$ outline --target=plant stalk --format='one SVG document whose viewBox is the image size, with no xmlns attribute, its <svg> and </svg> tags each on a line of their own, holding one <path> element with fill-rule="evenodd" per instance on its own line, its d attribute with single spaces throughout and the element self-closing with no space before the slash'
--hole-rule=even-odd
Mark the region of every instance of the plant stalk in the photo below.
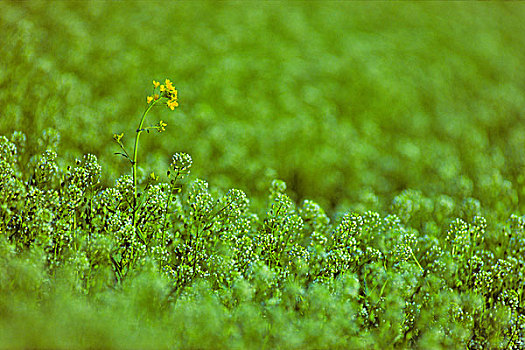
<svg viewBox="0 0 525 350">
<path fill-rule="evenodd" d="M 137 200 L 137 160 L 139 141 L 139 137 L 143 130 L 143 125 L 147 114 L 150 110 L 160 99 L 152 101 L 147 107 L 142 115 L 140 122 L 136 131 L 136 134 L 134 146 L 132 164 L 133 192 L 134 190 L 133 211 L 133 228 L 135 231 L 136 225 Z"/>
</svg>

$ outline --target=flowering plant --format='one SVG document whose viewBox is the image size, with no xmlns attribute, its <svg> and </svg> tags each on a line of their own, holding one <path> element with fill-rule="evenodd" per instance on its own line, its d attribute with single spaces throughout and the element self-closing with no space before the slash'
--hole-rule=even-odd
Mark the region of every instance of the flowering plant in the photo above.
<svg viewBox="0 0 525 350">
<path fill-rule="evenodd" d="M 167 107 L 173 111 L 178 105 L 178 92 L 171 81 L 169 79 L 165 79 L 164 85 L 157 81 L 153 80 L 153 90 L 151 95 L 147 96 L 146 100 L 147 104 L 139 122 L 138 128 L 136 130 L 133 152 L 132 157 L 127 151 L 122 141 L 124 134 L 122 133 L 113 135 L 113 138 L 124 152 L 117 152 L 116 154 L 122 155 L 130 162 L 132 170 L 133 190 L 133 227 L 136 228 L 137 212 L 138 185 L 137 182 L 137 169 L 139 142 L 140 135 L 144 131 L 148 132 L 153 129 L 157 130 L 159 132 L 164 132 L 167 125 L 168 124 L 161 120 L 156 124 L 149 127 L 143 127 L 148 112 L 160 101 L 165 101 Z M 155 180 L 155 175 L 151 177 Z"/>
</svg>

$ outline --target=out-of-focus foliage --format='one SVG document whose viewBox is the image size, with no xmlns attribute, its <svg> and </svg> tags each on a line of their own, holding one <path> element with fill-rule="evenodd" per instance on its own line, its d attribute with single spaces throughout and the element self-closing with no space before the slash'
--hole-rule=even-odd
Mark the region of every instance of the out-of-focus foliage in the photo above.
<svg viewBox="0 0 525 350">
<path fill-rule="evenodd" d="M 352 349 L 418 348 L 525 349 L 525 220 L 524 215 L 525 177 L 525 67 L 525 8 L 522 4 L 254 2 L 5 2 L 0 2 L 0 198 L 0 348 L 303 348 Z M 171 76 L 179 91 L 177 111 L 167 116 L 155 108 L 150 112 L 168 123 L 164 137 L 142 137 L 137 178 L 140 188 L 135 209 L 134 180 L 111 135 L 129 147 L 153 79 Z"/>
<path fill-rule="evenodd" d="M 168 120 L 167 137 L 144 139 L 147 155 L 144 164 L 159 171 L 174 148 L 193 155 L 198 175 L 223 189 L 233 187 L 244 188 L 262 206 L 265 191 L 274 176 L 285 180 L 294 199 L 312 198 L 328 209 L 387 209 L 394 194 L 406 188 L 456 197 L 461 201 L 472 196 L 499 212 L 516 207 L 523 193 L 525 155 L 524 151 L 525 69 L 524 5 L 513 3 L 499 4 L 429 3 L 423 4 L 327 3 L 147 2 L 60 2 L 0 2 L 1 43 L 0 48 L 0 132 L 7 134 L 22 128 L 33 142 L 44 129 L 52 127 L 60 132 L 62 149 L 74 159 L 85 153 L 97 154 L 108 175 L 105 181 L 108 185 L 122 173 L 126 165 L 115 161 L 108 143 L 113 132 L 134 129 L 151 78 L 170 76 L 180 90 L 181 112 Z"/>
</svg>

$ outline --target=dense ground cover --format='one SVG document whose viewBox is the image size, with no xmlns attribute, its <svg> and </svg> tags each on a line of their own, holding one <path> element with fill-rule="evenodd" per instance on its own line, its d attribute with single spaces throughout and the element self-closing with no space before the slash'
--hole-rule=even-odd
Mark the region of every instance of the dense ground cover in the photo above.
<svg viewBox="0 0 525 350">
<path fill-rule="evenodd" d="M 406 3 L 169 3 L 33 2 L 0 2 L 0 202 L 0 348 L 228 348 L 525 348 L 524 274 L 525 270 L 525 151 L 525 68 L 524 6 L 520 4 Z M 164 133 L 142 133 L 137 172 L 141 197 L 135 197 L 129 161 L 114 154 L 121 151 L 113 136 L 130 148 L 154 78 L 175 81 L 180 106 L 173 112 L 159 105 L 151 109 L 147 123 L 168 122 Z"/>
</svg>

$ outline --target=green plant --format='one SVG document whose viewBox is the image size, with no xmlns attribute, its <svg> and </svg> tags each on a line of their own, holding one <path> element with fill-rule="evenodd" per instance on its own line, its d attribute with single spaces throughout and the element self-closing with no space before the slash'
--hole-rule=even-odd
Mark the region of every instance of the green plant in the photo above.
<svg viewBox="0 0 525 350">
<path fill-rule="evenodd" d="M 178 107 L 178 92 L 169 79 L 165 79 L 165 84 L 160 85 L 160 82 L 153 80 L 153 91 L 151 96 L 147 96 L 146 100 L 147 104 L 139 122 L 138 126 L 136 130 L 132 158 L 128 153 L 122 141 L 124 133 L 114 134 L 113 137 L 124 153 L 116 153 L 126 158 L 130 163 L 132 169 L 133 189 L 133 218 L 132 222 L 134 231 L 136 228 L 136 222 L 138 207 L 137 198 L 138 200 L 137 166 L 138 160 L 139 140 L 141 133 L 145 131 L 148 132 L 153 129 L 159 132 L 165 131 L 166 123 L 161 120 L 156 125 L 148 127 L 143 127 L 148 112 L 160 101 L 164 100 L 168 108 L 172 110 L 176 107 Z M 153 180 L 157 179 L 154 173 L 150 173 Z"/>
<path fill-rule="evenodd" d="M 19 162 L 23 157 L 14 141 L 24 140 L 18 132 L 0 139 L 1 196 L 0 219 L 0 326 L 3 331 L 0 343 L 8 347 L 102 347 L 127 348 L 131 344 L 151 347 L 212 348 L 218 346 L 252 348 L 270 347 L 333 348 L 521 348 L 524 343 L 523 274 L 524 218 L 514 215 L 500 227 L 502 234 L 495 234 L 488 221 L 480 216 L 464 220 L 445 213 L 443 196 L 425 202 L 428 208 L 436 206 L 441 221 L 449 220 L 447 232 L 433 231 L 419 224 L 437 215 L 431 210 L 416 210 L 420 195 L 404 193 L 393 199 L 392 206 L 397 213 L 384 216 L 372 211 L 348 213 L 338 218 L 330 218 L 317 203 L 308 200 L 297 206 L 286 193 L 286 183 L 274 179 L 267 194 L 267 210 L 262 216 L 252 213 L 245 192 L 233 189 L 223 194 L 210 189 L 208 183 L 197 178 L 184 188 L 179 181 L 188 174 L 192 161 L 186 153 L 174 154 L 168 174 L 169 183 L 148 183 L 140 194 L 141 206 L 136 217 L 136 231 L 132 226 L 134 185 L 131 176 L 123 175 L 113 187 L 100 188 L 101 168 L 94 156 L 88 154 L 71 167 L 61 168 L 53 151 L 45 151 L 34 158 L 30 181 L 20 181 Z M 77 324 L 79 319 L 90 320 L 88 330 L 69 327 L 61 330 L 59 343 L 52 330 L 66 323 Z M 134 319 L 142 319 L 140 335 L 125 340 L 120 334 L 134 334 Z M 21 326 L 30 323 L 36 327 L 22 338 L 15 337 Z"/>
<path fill-rule="evenodd" d="M 516 69 L 525 58 L 522 30 L 524 7 L 513 3 L 421 3 L 401 4 L 325 3 L 321 2 L 249 4 L 190 2 L 157 3 L 61 2 L 50 6 L 42 2 L 0 2 L 0 174 L 0 348 L 146 348 L 209 348 L 372 349 L 405 348 L 442 349 L 521 349 L 525 348 L 524 272 L 525 125 L 522 121 L 524 70 Z M 170 73 L 184 91 L 185 103 L 161 138 L 143 137 L 142 131 L 163 131 L 164 121 L 148 127 L 153 106 L 162 106 L 160 84 L 155 84 L 145 106 L 127 102 L 141 99 L 143 82 Z M 117 133 L 126 162 L 117 162 L 100 130 L 129 130 L 129 115 L 141 116 L 131 139 Z"/>
</svg>

